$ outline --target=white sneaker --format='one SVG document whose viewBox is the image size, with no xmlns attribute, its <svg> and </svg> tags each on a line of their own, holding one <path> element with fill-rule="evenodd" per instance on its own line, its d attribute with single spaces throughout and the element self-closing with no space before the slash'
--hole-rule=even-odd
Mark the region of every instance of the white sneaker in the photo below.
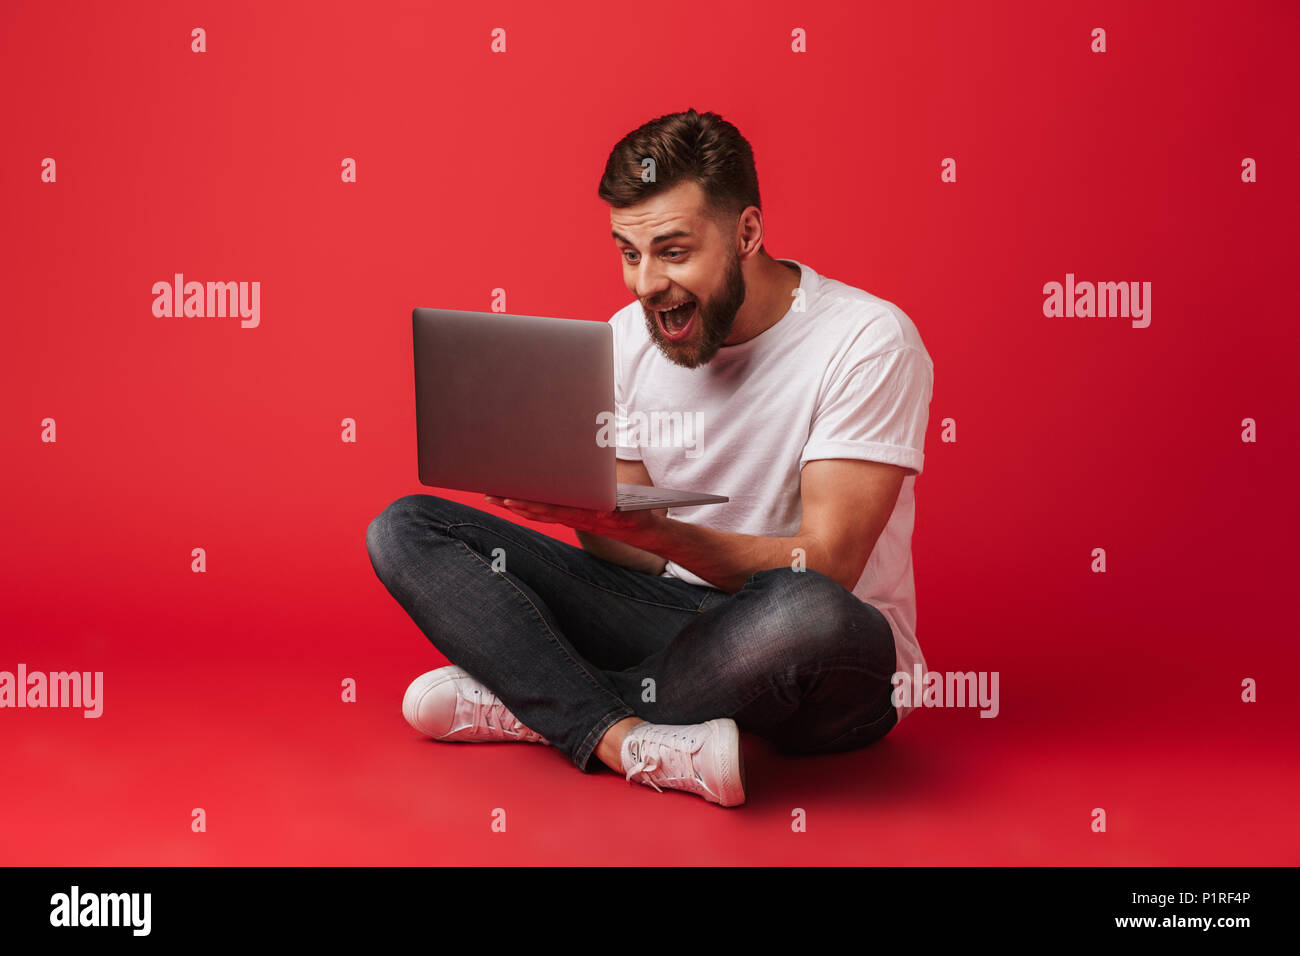
<svg viewBox="0 0 1300 956">
<path fill-rule="evenodd" d="M 729 717 L 692 725 L 664 725 L 645 722 L 636 725 L 626 735 L 622 743 L 621 762 L 628 781 L 647 784 L 659 791 L 666 787 L 695 793 L 714 803 L 729 807 L 744 803 L 744 770 L 737 723 Z"/>
<path fill-rule="evenodd" d="M 441 741 L 481 742 L 486 741 L 517 741 L 550 744 L 545 738 L 524 726 L 492 691 L 459 667 L 450 665 L 420 675 L 408 686 L 403 699 L 402 712 L 408 723 L 419 732 Z"/>
</svg>

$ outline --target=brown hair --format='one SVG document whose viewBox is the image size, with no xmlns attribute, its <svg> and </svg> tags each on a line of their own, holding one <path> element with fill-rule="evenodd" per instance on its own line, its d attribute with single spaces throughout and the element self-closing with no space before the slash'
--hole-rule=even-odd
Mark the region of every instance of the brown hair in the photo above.
<svg viewBox="0 0 1300 956">
<path fill-rule="evenodd" d="M 603 201 L 616 208 L 634 205 L 685 180 L 694 180 L 701 186 L 707 198 L 710 214 L 720 223 L 735 220 L 745 208 L 752 205 L 761 209 L 758 183 L 751 147 L 735 126 L 713 112 L 697 113 L 693 108 L 651 120 L 622 138 L 611 151 L 598 187 L 598 195 Z M 643 161 L 648 158 L 654 161 L 654 181 L 643 182 Z"/>
</svg>

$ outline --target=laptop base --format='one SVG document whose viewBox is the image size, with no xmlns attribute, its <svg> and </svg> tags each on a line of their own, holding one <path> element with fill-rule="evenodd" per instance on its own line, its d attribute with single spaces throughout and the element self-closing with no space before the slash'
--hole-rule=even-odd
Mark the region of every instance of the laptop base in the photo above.
<svg viewBox="0 0 1300 956">
<path fill-rule="evenodd" d="M 655 486 L 650 486 L 622 483 L 617 483 L 617 505 L 614 510 L 618 512 L 658 509 L 724 502 L 730 500 L 725 496 L 690 492 Z"/>
</svg>

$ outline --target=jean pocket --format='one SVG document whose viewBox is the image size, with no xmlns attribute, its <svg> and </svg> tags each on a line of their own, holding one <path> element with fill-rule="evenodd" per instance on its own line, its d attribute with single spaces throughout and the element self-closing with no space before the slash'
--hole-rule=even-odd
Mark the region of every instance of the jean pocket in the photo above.
<svg viewBox="0 0 1300 956">
<path fill-rule="evenodd" d="M 730 596 L 725 592 L 718 589 L 709 588 L 705 593 L 697 609 L 697 613 L 702 613 L 715 607 Z"/>
</svg>

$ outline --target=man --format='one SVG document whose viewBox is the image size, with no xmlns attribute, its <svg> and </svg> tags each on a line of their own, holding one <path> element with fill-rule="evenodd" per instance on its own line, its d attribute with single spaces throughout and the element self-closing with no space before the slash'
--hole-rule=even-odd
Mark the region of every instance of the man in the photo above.
<svg viewBox="0 0 1300 956">
<path fill-rule="evenodd" d="M 836 752 L 865 746 L 885 735 L 912 708 L 892 703 L 892 674 L 925 665 L 917 642 L 910 543 L 933 377 L 932 363 L 911 320 L 893 304 L 767 252 L 752 151 L 735 127 L 714 114 L 689 110 L 648 122 L 615 145 L 600 183 L 632 302 L 613 316 L 616 404 L 620 419 L 617 481 L 725 493 L 727 503 L 656 511 L 605 513 L 488 497 L 523 518 L 574 527 L 582 549 L 475 508 L 425 494 L 400 497 L 369 525 L 366 544 L 377 575 L 452 665 L 423 674 L 408 687 L 402 710 L 412 726 L 439 740 L 515 740 L 553 744 L 585 772 L 602 763 L 634 782 L 695 793 L 724 807 L 744 803 L 745 787 L 739 730 L 752 731 L 788 753 Z M 692 423 L 663 440 L 663 421 Z M 507 571 L 493 571 L 494 554 L 505 554 Z"/>
</svg>

